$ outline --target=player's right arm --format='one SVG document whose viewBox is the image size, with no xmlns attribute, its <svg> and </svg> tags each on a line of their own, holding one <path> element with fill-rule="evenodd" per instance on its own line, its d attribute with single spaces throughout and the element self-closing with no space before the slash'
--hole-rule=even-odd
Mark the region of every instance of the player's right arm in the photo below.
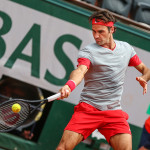
<svg viewBox="0 0 150 150">
<path fill-rule="evenodd" d="M 82 80 L 83 80 L 84 76 L 88 70 L 88 67 L 84 65 L 80 65 L 76 68 L 78 69 L 76 69 L 71 72 L 69 80 L 73 81 L 75 85 L 75 86 L 79 85 Z M 61 92 L 61 98 L 60 99 L 66 98 L 70 95 L 71 91 L 70 87 L 68 85 L 64 85 L 60 90 L 59 92 Z"/>
</svg>

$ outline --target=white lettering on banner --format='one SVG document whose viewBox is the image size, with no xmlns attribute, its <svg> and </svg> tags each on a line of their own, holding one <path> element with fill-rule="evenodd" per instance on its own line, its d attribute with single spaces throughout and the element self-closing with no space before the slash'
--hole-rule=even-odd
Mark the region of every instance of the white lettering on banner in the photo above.
<svg viewBox="0 0 150 150">
<path fill-rule="evenodd" d="M 82 48 L 86 45 L 94 41 L 91 31 L 89 30 L 49 15 L 10 1 L 6 0 L 1 0 L 0 11 L 0 59 L 1 75 L 6 75 L 37 86 L 42 88 L 53 92 L 57 92 L 60 88 L 67 80 L 71 71 L 75 68 L 77 63 L 76 61 L 77 57 L 78 49 Z M 125 89 L 122 97 L 122 101 L 123 109 L 130 115 L 129 122 L 138 126 L 142 127 L 145 120 L 147 116 L 146 114 L 146 110 L 149 104 L 148 96 L 149 97 L 149 93 L 143 97 L 142 92 L 142 88 L 138 84 L 135 79 L 138 74 L 135 69 L 131 70 L 130 68 L 126 77 L 124 88 Z M 72 93 L 69 98 L 65 100 L 71 103 L 77 104 L 79 100 L 80 93 L 83 86 L 83 81 Z M 147 61 L 146 64 L 148 64 L 150 53 L 137 48 L 134 49 L 138 51 L 139 56 L 142 60 Z"/>
</svg>

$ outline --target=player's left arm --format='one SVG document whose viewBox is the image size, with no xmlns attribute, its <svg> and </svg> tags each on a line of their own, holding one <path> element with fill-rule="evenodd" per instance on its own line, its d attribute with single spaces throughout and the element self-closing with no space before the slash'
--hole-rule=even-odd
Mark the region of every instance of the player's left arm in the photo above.
<svg viewBox="0 0 150 150">
<path fill-rule="evenodd" d="M 150 69 L 146 67 L 146 65 L 145 64 L 141 62 L 139 65 L 135 66 L 134 66 L 138 71 L 142 73 L 142 76 L 138 77 L 136 77 L 136 79 L 140 84 L 143 88 L 143 95 L 147 93 L 147 83 L 150 79 Z"/>
</svg>

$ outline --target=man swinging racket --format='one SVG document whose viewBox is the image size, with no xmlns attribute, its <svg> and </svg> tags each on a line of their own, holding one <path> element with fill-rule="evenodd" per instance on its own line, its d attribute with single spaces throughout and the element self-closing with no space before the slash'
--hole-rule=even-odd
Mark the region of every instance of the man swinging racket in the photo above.
<svg viewBox="0 0 150 150">
<path fill-rule="evenodd" d="M 114 150 L 132 150 L 132 140 L 130 128 L 127 122 L 128 114 L 122 110 L 120 103 L 121 97 L 123 91 L 123 87 L 125 75 L 126 70 L 128 66 L 134 66 L 138 71 L 142 73 L 142 76 L 135 78 L 140 84 L 143 88 L 143 94 L 147 93 L 147 82 L 150 78 L 150 71 L 141 61 L 134 50 L 132 46 L 127 43 L 122 41 L 118 41 L 113 39 L 113 34 L 117 28 L 114 27 L 115 19 L 110 12 L 106 11 L 98 11 L 92 15 L 89 19 L 92 23 L 92 30 L 95 43 L 91 44 L 87 46 L 83 49 L 79 51 L 78 60 L 78 67 L 70 74 L 70 78 L 66 84 L 60 89 L 61 95 L 61 99 L 68 97 L 71 92 L 82 80 L 84 78 L 85 81 L 84 88 L 81 94 L 81 98 L 79 104 L 75 106 L 74 113 L 70 121 L 64 130 L 62 138 L 56 150 L 72 150 L 79 143 L 83 140 L 87 138 L 95 129 L 98 129 L 100 133 L 104 135 L 109 144 L 111 145 Z"/>
</svg>

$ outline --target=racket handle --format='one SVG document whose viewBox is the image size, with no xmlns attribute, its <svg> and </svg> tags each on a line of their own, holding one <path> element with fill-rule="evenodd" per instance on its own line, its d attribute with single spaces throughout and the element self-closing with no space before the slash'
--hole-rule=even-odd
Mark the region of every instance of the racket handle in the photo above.
<svg viewBox="0 0 150 150">
<path fill-rule="evenodd" d="M 52 101 L 60 97 L 61 97 L 61 93 L 56 93 L 58 94 L 55 94 L 47 98 L 48 100 L 48 102 Z"/>
</svg>

